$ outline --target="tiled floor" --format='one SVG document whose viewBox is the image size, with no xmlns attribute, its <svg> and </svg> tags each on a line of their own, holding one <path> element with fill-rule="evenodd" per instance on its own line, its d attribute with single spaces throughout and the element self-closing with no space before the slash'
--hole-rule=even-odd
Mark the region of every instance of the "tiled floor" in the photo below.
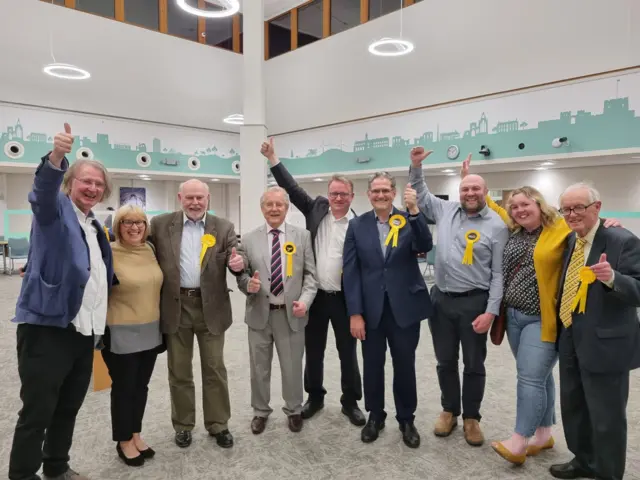
<svg viewBox="0 0 640 480">
<path fill-rule="evenodd" d="M 158 480 L 231 479 L 235 480 L 336 479 L 471 479 L 475 480 L 551 478 L 547 472 L 549 464 L 570 459 L 560 425 L 555 430 L 557 448 L 528 461 L 522 468 L 511 467 L 498 457 L 487 444 L 479 449 L 467 446 L 459 429 L 448 439 L 438 439 L 431 434 L 432 423 L 439 410 L 439 396 L 432 345 L 427 325 L 423 323 L 417 361 L 419 404 L 415 423 L 422 435 L 422 446 L 416 450 L 405 448 L 393 419 L 394 412 L 391 390 L 391 362 L 387 361 L 387 410 L 390 416 L 387 426 L 376 443 L 365 445 L 359 439 L 359 429 L 350 425 L 339 410 L 339 363 L 331 334 L 326 355 L 325 377 L 328 393 L 325 409 L 313 419 L 307 422 L 299 435 L 289 432 L 281 410 L 279 366 L 274 358 L 272 389 L 272 405 L 274 412 L 263 435 L 253 436 L 249 427 L 251 416 L 246 328 L 243 322 L 244 298 L 236 291 L 232 295 L 236 321 L 227 334 L 225 354 L 232 400 L 232 417 L 230 425 L 236 441 L 235 448 L 223 451 L 206 435 L 199 414 L 192 447 L 182 450 L 173 443 L 165 356 L 160 357 L 152 380 L 144 428 L 145 437 L 159 454 L 140 469 L 127 468 L 117 458 L 114 444 L 110 439 L 109 391 L 89 393 L 77 421 L 72 457 L 72 465 L 95 480 L 146 479 Z M 20 285 L 20 278 L 0 275 L 0 366 L 3 374 L 0 380 L 0 390 L 3 394 L 3 407 L 0 411 L 0 475 L 6 475 L 13 430 L 20 405 L 15 350 L 15 326 L 10 323 Z M 505 343 L 500 347 L 490 346 L 487 364 L 488 374 L 482 424 L 488 440 L 503 439 L 509 435 L 513 424 L 515 404 L 515 380 L 514 361 Z M 627 479 L 640 479 L 640 397 L 638 375 L 634 373 L 629 408 L 629 434 Z M 195 378 L 199 378 L 199 365 L 194 362 Z"/>
</svg>

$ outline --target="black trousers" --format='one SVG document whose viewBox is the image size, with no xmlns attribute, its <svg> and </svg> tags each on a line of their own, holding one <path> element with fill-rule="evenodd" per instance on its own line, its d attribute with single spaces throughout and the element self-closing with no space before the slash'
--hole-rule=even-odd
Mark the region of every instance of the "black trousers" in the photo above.
<svg viewBox="0 0 640 480">
<path fill-rule="evenodd" d="M 328 292 L 319 289 L 310 310 L 310 318 L 305 330 L 305 340 L 306 362 L 304 376 L 304 387 L 311 401 L 321 402 L 327 392 L 323 387 L 323 370 L 329 323 L 333 327 L 341 368 L 341 384 L 342 390 L 341 403 L 345 406 L 354 406 L 362 397 L 362 382 L 356 352 L 357 340 L 350 334 L 350 320 L 347 315 L 345 301 L 343 292 Z"/>
<path fill-rule="evenodd" d="M 575 456 L 575 460 L 584 468 L 594 473 L 595 478 L 605 480 L 619 480 L 623 478 L 626 460 L 627 440 L 627 425 L 626 410 L 629 392 L 630 372 L 595 374 L 581 369 L 575 350 L 572 327 L 567 328 L 561 327 L 559 349 L 560 390 L 561 411 L 566 441 L 569 449 Z"/>
<path fill-rule="evenodd" d="M 39 480 L 37 473 L 42 464 L 45 476 L 54 477 L 61 475 L 69 469 L 69 455 L 77 414 L 85 398 L 91 379 L 93 360 L 94 336 L 83 336 L 72 327 L 66 329 L 26 324 L 17 326 L 17 345 L 18 369 L 21 382 L 20 396 L 23 404 L 15 430 L 9 465 L 9 478 L 13 480 Z"/>
<path fill-rule="evenodd" d="M 464 419 L 481 419 L 480 409 L 484 394 L 486 379 L 485 363 L 487 352 L 487 334 L 478 334 L 473 330 L 472 323 L 479 315 L 485 313 L 489 293 L 482 291 L 471 292 L 467 295 L 455 296 L 444 293 L 434 286 L 431 292 L 434 314 L 429 322 L 437 364 L 437 371 L 441 392 L 441 402 L 443 410 L 457 416 L 462 415 Z M 463 375 L 462 396 L 458 366 L 460 344 L 462 348 L 464 368 Z"/>
<path fill-rule="evenodd" d="M 131 440 L 133 433 L 140 433 L 142 429 L 142 423 L 148 395 L 148 387 L 155 365 L 158 353 L 156 349 L 128 354 L 116 354 L 106 349 L 101 352 L 112 380 L 111 397 L 112 439 L 117 442 Z"/>
<path fill-rule="evenodd" d="M 405 328 L 400 328 L 397 324 L 386 294 L 381 322 L 376 329 L 366 328 L 365 339 L 362 343 L 363 348 L 365 407 L 372 419 L 383 420 L 387 417 L 384 410 L 385 400 L 385 369 L 387 342 L 388 342 L 393 364 L 393 391 L 396 410 L 396 419 L 402 425 L 407 422 L 413 422 L 417 403 L 416 375 L 415 370 L 415 351 L 419 343 L 420 331 L 420 322 Z"/>
</svg>

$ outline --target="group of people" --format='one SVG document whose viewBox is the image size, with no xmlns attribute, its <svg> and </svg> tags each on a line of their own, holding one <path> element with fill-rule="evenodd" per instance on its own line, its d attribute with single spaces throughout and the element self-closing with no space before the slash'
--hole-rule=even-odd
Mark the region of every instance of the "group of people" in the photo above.
<svg viewBox="0 0 640 480">
<path fill-rule="evenodd" d="M 125 204 L 113 214 L 111 230 L 101 227 L 91 209 L 109 198 L 112 186 L 107 168 L 95 160 L 66 161 L 74 143 L 69 124 L 55 137 L 53 150 L 41 160 L 29 198 L 33 212 L 31 248 L 16 309 L 18 363 L 22 402 L 10 456 L 9 479 L 35 480 L 42 465 L 45 479 L 80 480 L 88 478 L 69 468 L 69 453 L 76 418 L 90 383 L 94 349 L 100 349 L 112 379 L 111 398 L 112 437 L 119 457 L 129 466 L 140 466 L 156 454 L 140 435 L 149 385 L 158 354 L 167 353 L 172 422 L 178 447 L 191 446 L 196 417 L 192 364 L 195 336 L 198 342 L 202 369 L 203 425 L 221 448 L 231 448 L 235 442 L 229 429 L 230 405 L 224 354 L 225 333 L 233 321 L 227 279 L 229 271 L 246 297 L 253 434 L 263 433 L 271 414 L 270 385 L 274 344 L 280 361 L 283 400 L 288 429 L 295 433 L 325 405 L 323 367 L 329 324 L 333 329 L 340 362 L 342 414 L 361 429 L 362 442 L 376 441 L 386 421 L 384 368 L 388 344 L 393 363 L 393 388 L 396 416 L 404 444 L 416 449 L 421 437 L 414 423 L 417 400 L 415 357 L 422 321 L 427 318 L 436 358 L 442 409 L 432 430 L 438 438 L 451 435 L 461 415 L 465 440 L 474 447 L 485 443 L 480 423 L 486 379 L 485 363 L 489 330 L 499 338 L 504 328 L 518 368 L 517 411 L 513 436 L 491 445 L 500 456 L 516 465 L 554 445 L 552 427 L 556 420 L 553 369 L 559 358 L 561 411 L 567 443 L 574 457 L 570 462 L 549 467 L 555 478 L 622 479 L 625 467 L 627 430 L 626 415 L 630 370 L 640 366 L 640 328 L 635 311 L 640 304 L 640 240 L 613 220 L 600 220 L 600 194 L 586 183 L 570 186 L 561 196 L 559 209 L 552 208 L 534 187 L 516 188 L 503 208 L 490 199 L 484 178 L 470 173 L 470 156 L 463 162 L 459 201 L 445 201 L 428 192 L 421 164 L 430 153 L 419 147 L 412 149 L 409 183 L 403 190 L 403 211 L 395 207 L 396 178 L 382 171 L 369 178 L 367 194 L 373 209 L 360 215 L 352 210 L 353 182 L 338 174 L 329 179 L 327 196 L 310 197 L 278 160 L 272 139 L 260 147 L 279 186 L 268 188 L 259 200 L 265 223 L 238 240 L 232 223 L 208 213 L 209 187 L 195 178 L 180 185 L 178 196 L 182 210 L 148 219 L 143 209 Z M 435 248 L 435 285 L 429 293 L 417 259 Z M 291 201 L 305 217 L 306 229 L 285 222 Z M 357 361 L 357 339 L 362 343 L 363 376 Z M 434 245 L 428 222 L 437 224 L 438 246 Z M 461 346 L 464 367 L 461 385 L 458 366 Z M 363 393 L 368 419 L 358 406 Z"/>
</svg>

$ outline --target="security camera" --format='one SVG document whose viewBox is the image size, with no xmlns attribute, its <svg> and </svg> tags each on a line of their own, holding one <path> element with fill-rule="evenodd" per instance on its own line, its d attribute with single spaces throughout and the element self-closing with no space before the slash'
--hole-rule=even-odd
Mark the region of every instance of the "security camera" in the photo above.
<svg viewBox="0 0 640 480">
<path fill-rule="evenodd" d="M 553 147 L 555 148 L 559 148 L 563 146 L 568 144 L 568 140 L 567 137 L 561 137 L 553 139 L 552 144 Z"/>
<path fill-rule="evenodd" d="M 490 155 L 490 149 L 484 145 L 482 145 L 479 152 L 481 155 L 485 156 L 485 157 Z"/>
</svg>

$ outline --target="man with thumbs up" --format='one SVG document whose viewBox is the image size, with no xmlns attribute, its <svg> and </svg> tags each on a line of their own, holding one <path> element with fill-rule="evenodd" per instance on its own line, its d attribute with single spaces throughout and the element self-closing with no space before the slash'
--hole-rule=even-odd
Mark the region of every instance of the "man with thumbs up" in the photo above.
<svg viewBox="0 0 640 480">
<path fill-rule="evenodd" d="M 626 408 L 629 392 L 630 370 L 640 367 L 640 329 L 636 311 L 640 304 L 640 239 L 624 228 L 605 228 L 599 217 L 601 202 L 599 192 L 587 184 L 575 184 L 566 189 L 560 199 L 560 210 L 573 233 L 568 238 L 558 297 L 560 394 L 561 410 L 567 446 L 574 456 L 570 462 L 551 466 L 550 473 L 555 478 L 592 478 L 612 480 L 622 479 L 625 471 L 627 440 Z"/>
<path fill-rule="evenodd" d="M 77 160 L 71 165 L 66 157 L 72 150 L 74 138 L 69 124 L 64 124 L 64 132 L 55 135 L 52 151 L 43 157 L 36 171 L 32 191 L 27 195 L 33 211 L 28 262 L 16 308 L 18 368 L 21 382 L 21 399 L 23 403 L 15 431 L 9 464 L 9 479 L 40 479 L 37 473 L 42 465 L 45 479 L 80 480 L 88 478 L 73 471 L 68 464 L 76 416 L 84 400 L 91 378 L 94 350 L 105 330 L 108 292 L 112 284 L 113 272 L 111 248 L 102 227 L 91 210 L 109 197 L 112 187 L 108 172 L 99 161 L 85 159 Z"/>
<path fill-rule="evenodd" d="M 251 381 L 251 402 L 254 412 L 251 428 L 254 434 L 262 434 L 272 410 L 270 406 L 270 391 L 271 369 L 274 343 L 278 354 L 282 378 L 283 411 L 288 416 L 288 427 L 293 432 L 299 432 L 303 425 L 302 411 L 303 391 L 303 356 L 305 344 L 305 330 L 308 320 L 308 311 L 317 293 L 316 271 L 310 233 L 305 230 L 284 222 L 289 206 L 289 198 L 285 190 L 280 187 L 271 187 L 261 197 L 261 209 L 266 221 L 264 225 L 244 235 L 241 243 L 247 256 L 249 269 L 237 277 L 238 288 L 247 295 L 245 321 L 248 327 Z"/>
<path fill-rule="evenodd" d="M 164 281 L 161 298 L 161 328 L 166 338 L 172 411 L 172 421 L 175 432 L 175 443 L 183 449 L 191 444 L 196 417 L 192 362 L 195 335 L 199 345 L 202 375 L 204 426 L 220 447 L 228 448 L 233 446 L 233 437 L 228 428 L 230 404 L 226 369 L 223 358 L 225 331 L 232 325 L 232 314 L 226 272 L 238 275 L 244 270 L 245 258 L 237 249 L 238 242 L 233 224 L 229 221 L 207 213 L 210 197 L 208 184 L 196 179 L 192 179 L 182 183 L 177 194 L 183 210 L 157 216 L 151 219 L 151 240 L 155 246 L 157 259 L 164 274 Z"/>
</svg>

